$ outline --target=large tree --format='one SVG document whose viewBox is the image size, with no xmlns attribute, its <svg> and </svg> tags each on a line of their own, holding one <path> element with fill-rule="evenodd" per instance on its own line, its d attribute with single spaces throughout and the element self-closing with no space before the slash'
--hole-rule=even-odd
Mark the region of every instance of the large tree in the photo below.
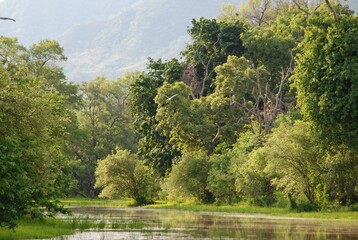
<svg viewBox="0 0 358 240">
<path fill-rule="evenodd" d="M 83 95 L 83 102 L 81 107 L 77 113 L 78 121 L 78 128 L 74 130 L 74 134 L 70 146 L 73 156 L 81 162 L 75 166 L 74 171 L 75 175 L 79 182 L 77 193 L 85 196 L 94 197 L 96 194 L 94 190 L 95 178 L 95 169 L 98 161 L 104 158 L 115 150 L 117 146 L 134 151 L 136 150 L 136 136 L 133 129 L 128 106 L 127 101 L 130 83 L 137 74 L 135 73 L 126 75 L 122 78 L 110 81 L 100 76 L 94 80 L 82 83 L 81 92 Z"/>
<path fill-rule="evenodd" d="M 303 115 L 310 120 L 321 134 L 322 139 L 331 145 L 338 146 L 343 143 L 358 150 L 358 41 L 358 21 L 357 16 L 353 16 L 349 14 L 340 14 L 337 20 L 334 19 L 325 4 L 316 14 L 312 16 L 306 29 L 304 38 L 300 46 L 301 52 L 297 57 L 297 66 L 293 78 L 294 84 L 297 88 L 297 93 L 298 103 L 302 110 Z"/>
<path fill-rule="evenodd" d="M 156 128 L 158 123 L 155 117 L 158 107 L 154 100 L 157 94 L 157 90 L 161 87 L 164 82 L 172 83 L 179 80 L 181 76 L 183 68 L 182 64 L 175 59 L 164 62 L 161 59 L 157 60 L 149 59 L 148 67 L 148 73 L 143 73 L 136 77 L 130 87 L 129 102 L 135 130 L 141 135 L 138 144 L 138 155 L 144 160 L 147 165 L 152 167 L 160 176 L 164 176 L 169 169 L 170 171 L 172 164 L 172 159 L 179 155 L 178 147 L 168 142 L 169 138 L 160 133 Z"/>
<path fill-rule="evenodd" d="M 262 65 L 256 66 L 244 57 L 239 58 L 235 56 L 229 56 L 227 62 L 220 66 L 216 67 L 217 76 L 215 80 L 216 88 L 214 93 L 207 98 L 212 99 L 212 105 L 219 109 L 226 108 L 225 121 L 219 121 L 222 128 L 234 128 L 230 131 L 234 132 L 243 127 L 247 123 L 252 125 L 251 130 L 256 130 L 263 131 L 266 135 L 270 130 L 278 113 L 287 111 L 289 104 L 284 102 L 284 87 L 287 82 L 286 75 L 283 75 L 278 83 L 274 84 L 269 72 L 267 71 L 266 67 Z M 261 128 L 254 129 L 252 123 L 260 123 Z M 225 118 L 221 117 L 222 120 Z"/>
<path fill-rule="evenodd" d="M 68 169 L 68 161 L 64 154 L 64 145 L 66 133 L 66 127 L 70 120 L 70 110 L 67 102 L 71 94 L 75 95 L 75 88 L 68 94 L 59 90 L 61 88 L 67 88 L 67 83 L 62 79 L 57 85 L 53 84 L 54 79 L 48 74 L 39 72 L 33 67 L 37 64 L 39 55 L 53 52 L 42 65 L 43 69 L 57 72 L 61 75 L 62 68 L 56 67 L 55 63 L 63 59 L 62 50 L 57 43 L 50 41 L 44 41 L 27 48 L 19 44 L 16 39 L 0 37 L 0 137 L 0 227 L 7 226 L 14 227 L 17 219 L 26 214 L 34 216 L 43 216 L 61 208 L 49 200 L 62 190 L 70 187 L 71 180 L 66 173 Z M 54 43 L 46 49 L 45 44 L 50 42 Z M 33 48 L 37 49 L 35 54 Z"/>
<path fill-rule="evenodd" d="M 204 148 L 209 156 L 211 154 L 219 142 L 219 138 L 221 130 L 218 124 L 215 123 L 212 116 L 215 115 L 214 111 L 210 108 L 210 104 L 205 97 L 198 99 L 190 100 L 190 88 L 180 81 L 173 84 L 164 83 L 162 87 L 158 89 L 158 93 L 154 101 L 158 104 L 156 119 L 158 122 L 157 128 L 162 134 L 170 139 L 170 143 L 177 145 L 180 150 L 191 151 Z"/>
<path fill-rule="evenodd" d="M 273 176 L 272 183 L 280 190 L 284 191 L 289 198 L 300 199 L 303 195 L 310 203 L 316 203 L 317 192 L 317 185 L 323 180 L 319 178 L 323 174 L 322 159 L 318 146 L 314 141 L 314 137 L 311 132 L 309 123 L 304 122 L 301 120 L 293 121 L 289 119 L 285 119 L 273 129 L 273 133 L 269 137 L 264 149 L 264 154 L 268 162 L 265 171 Z"/>
<path fill-rule="evenodd" d="M 213 82 L 212 82 L 216 75 L 214 71 L 215 67 L 224 63 L 229 55 L 241 56 L 244 52 L 244 50 L 240 36 L 245 30 L 244 26 L 240 21 L 232 22 L 219 22 L 215 19 L 200 18 L 199 20 L 192 19 L 192 27 L 187 30 L 192 39 L 192 43 L 188 45 L 186 49 L 182 53 L 186 60 L 187 66 L 186 70 L 187 74 L 183 76 L 183 81 L 187 83 L 192 89 L 192 98 L 198 98 L 207 95 L 213 91 L 214 87 Z"/>
</svg>

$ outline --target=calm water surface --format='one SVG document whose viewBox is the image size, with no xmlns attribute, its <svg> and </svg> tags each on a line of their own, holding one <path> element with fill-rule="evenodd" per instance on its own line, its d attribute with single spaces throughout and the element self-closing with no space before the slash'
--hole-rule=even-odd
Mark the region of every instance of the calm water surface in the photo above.
<svg viewBox="0 0 358 240">
<path fill-rule="evenodd" d="M 79 230 L 76 234 L 53 239 L 78 240 L 137 239 L 323 239 L 358 239 L 358 222 L 349 223 L 342 221 L 315 219 L 283 218 L 270 217 L 262 215 L 251 215 L 218 213 L 196 212 L 172 210 L 158 210 L 134 208 L 125 209 L 111 208 L 72 208 L 75 217 L 103 224 L 100 229 L 87 229 Z"/>
</svg>

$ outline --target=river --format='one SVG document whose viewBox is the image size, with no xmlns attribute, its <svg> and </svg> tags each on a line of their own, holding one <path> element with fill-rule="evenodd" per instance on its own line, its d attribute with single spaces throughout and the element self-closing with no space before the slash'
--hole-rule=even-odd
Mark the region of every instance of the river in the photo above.
<svg viewBox="0 0 358 240">
<path fill-rule="evenodd" d="M 85 208 L 72 208 L 75 218 L 79 220 L 95 222 L 98 224 L 98 228 L 80 229 L 73 235 L 59 237 L 53 239 L 74 240 L 94 240 L 137 239 L 323 239 L 358 239 L 358 223 L 341 220 L 311 219 L 303 218 L 273 217 L 265 215 L 254 215 L 187 211 L 154 209 L 132 208 L 118 209 L 120 208 Z"/>
</svg>

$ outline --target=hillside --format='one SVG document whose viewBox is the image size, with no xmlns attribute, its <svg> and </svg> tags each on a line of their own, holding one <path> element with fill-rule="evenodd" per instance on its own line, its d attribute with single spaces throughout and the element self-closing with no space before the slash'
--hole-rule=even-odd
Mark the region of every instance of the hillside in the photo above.
<svg viewBox="0 0 358 240">
<path fill-rule="evenodd" d="M 147 57 L 150 56 L 154 58 L 169 58 L 178 56 L 178 53 L 185 47 L 185 43 L 189 41 L 186 30 L 189 25 L 192 18 L 197 18 L 201 16 L 212 17 L 218 13 L 221 0 L 211 1 L 208 7 L 205 0 L 200 0 L 193 3 L 192 1 L 160 0 L 151 0 L 149 1 L 139 1 L 109 20 L 76 26 L 59 37 L 59 41 L 63 44 L 69 57 L 69 60 L 65 67 L 70 79 L 78 80 L 89 79 L 99 75 L 104 75 L 110 78 L 114 78 L 129 70 L 142 69 L 145 67 Z"/>
<path fill-rule="evenodd" d="M 61 1 L 47 0 L 21 0 L 17 1 L 3 0 L 0 4 L 0 12 L 16 19 L 17 23 L 3 23 L 0 29 L 0 34 L 7 36 L 17 36 L 21 43 L 28 45 L 44 38 L 52 38 L 58 40 L 65 50 L 68 61 L 64 66 L 68 79 L 74 81 L 80 81 L 92 79 L 99 75 L 103 75 L 109 78 L 116 78 L 126 71 L 136 69 L 144 69 L 147 57 L 160 58 L 166 58 L 177 57 L 179 52 L 184 48 L 189 39 L 186 32 L 192 18 L 207 17 L 215 17 L 219 12 L 221 3 L 226 2 L 222 0 L 198 0 L 194 1 L 186 0 L 179 1 L 175 0 L 144 0 L 128 1 L 106 0 L 102 1 L 90 0 L 83 6 L 83 1 L 77 0 L 72 1 L 68 0 Z M 236 6 L 241 1 L 236 1 Z"/>
<path fill-rule="evenodd" d="M 59 1 L 51 0 L 2 0 L 0 3 L 0 14 L 16 19 L 16 25 L 10 24 L 2 24 L 0 27 L 0 35 L 15 36 L 19 37 L 20 41 L 25 44 L 30 44 L 44 38 L 53 38 L 61 34 L 69 28 L 80 24 L 98 21 L 106 19 L 118 13 L 118 10 L 127 6 L 131 3 L 136 1 L 124 0 L 119 1 L 109 0 L 103 0 L 99 1 L 93 0 L 87 0 L 85 7 L 82 0 L 63 0 Z"/>
</svg>

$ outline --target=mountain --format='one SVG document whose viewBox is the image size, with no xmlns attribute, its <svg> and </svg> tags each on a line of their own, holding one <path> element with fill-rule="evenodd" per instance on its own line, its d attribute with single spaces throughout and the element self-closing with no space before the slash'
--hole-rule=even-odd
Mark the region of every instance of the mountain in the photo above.
<svg viewBox="0 0 358 240">
<path fill-rule="evenodd" d="M 53 38 L 61 34 L 70 28 L 77 25 L 108 19 L 108 18 L 117 14 L 119 9 L 122 9 L 134 2 L 130 0 L 122 0 L 118 1 L 112 0 L 86 0 L 85 5 L 83 0 L 63 0 L 59 1 L 53 0 L 1 0 L 0 5 L 0 11 L 1 15 L 16 19 L 16 24 L 1 24 L 0 29 L 0 34 L 7 36 L 9 35 L 18 37 L 21 43 L 28 45 L 45 38 Z"/>
<path fill-rule="evenodd" d="M 137 69 L 144 70 L 148 57 L 169 59 L 177 56 L 189 40 L 187 33 L 187 27 L 190 26 L 192 18 L 198 18 L 202 16 L 209 17 L 213 17 L 218 14 L 222 0 L 198 0 L 194 1 L 188 0 L 142 0 L 134 3 L 130 6 L 113 17 L 105 21 L 99 21 L 88 24 L 81 24 L 70 29 L 57 39 L 66 48 L 66 54 L 69 58 L 68 63 L 64 66 L 69 78 L 77 80 L 88 79 L 98 75 L 104 75 L 111 79 L 120 76 L 125 71 Z"/>
<path fill-rule="evenodd" d="M 224 0 L 103 0 L 63 0 L 59 1 L 53 0 L 0 0 L 0 15 L 16 19 L 16 23 L 8 21 L 0 21 L 0 35 L 18 37 L 21 44 L 29 45 L 45 38 L 55 39 L 63 46 L 68 60 L 63 66 L 67 77 L 72 81 L 78 81 L 89 80 L 101 75 L 111 79 L 119 77 L 126 71 L 138 69 L 143 71 L 147 61 L 147 57 L 168 59 L 178 56 L 180 52 L 190 40 L 186 30 L 191 24 L 191 19 L 203 17 L 210 18 L 217 16 L 220 10 L 220 5 L 229 2 Z M 233 0 L 229 1 L 237 7 L 247 0 Z M 352 8 L 357 10 L 357 4 L 353 5 L 355 0 L 348 1 Z"/>
<path fill-rule="evenodd" d="M 64 48 L 68 61 L 64 65 L 65 72 L 69 80 L 76 81 L 89 80 L 101 75 L 111 78 L 119 77 L 126 71 L 135 69 L 144 70 L 148 57 L 168 59 L 173 57 L 177 57 L 180 52 L 190 40 L 187 34 L 187 27 L 191 25 L 191 18 L 207 17 L 211 18 L 218 15 L 223 0 L 122 0 L 89 0 L 85 2 L 81 0 L 63 0 L 59 1 L 51 0 L 3 0 L 0 4 L 0 11 L 3 16 L 11 17 L 16 19 L 16 23 L 1 22 L 0 35 L 11 36 L 16 36 L 22 44 L 29 45 L 42 39 L 49 38 L 57 40 Z"/>
</svg>

